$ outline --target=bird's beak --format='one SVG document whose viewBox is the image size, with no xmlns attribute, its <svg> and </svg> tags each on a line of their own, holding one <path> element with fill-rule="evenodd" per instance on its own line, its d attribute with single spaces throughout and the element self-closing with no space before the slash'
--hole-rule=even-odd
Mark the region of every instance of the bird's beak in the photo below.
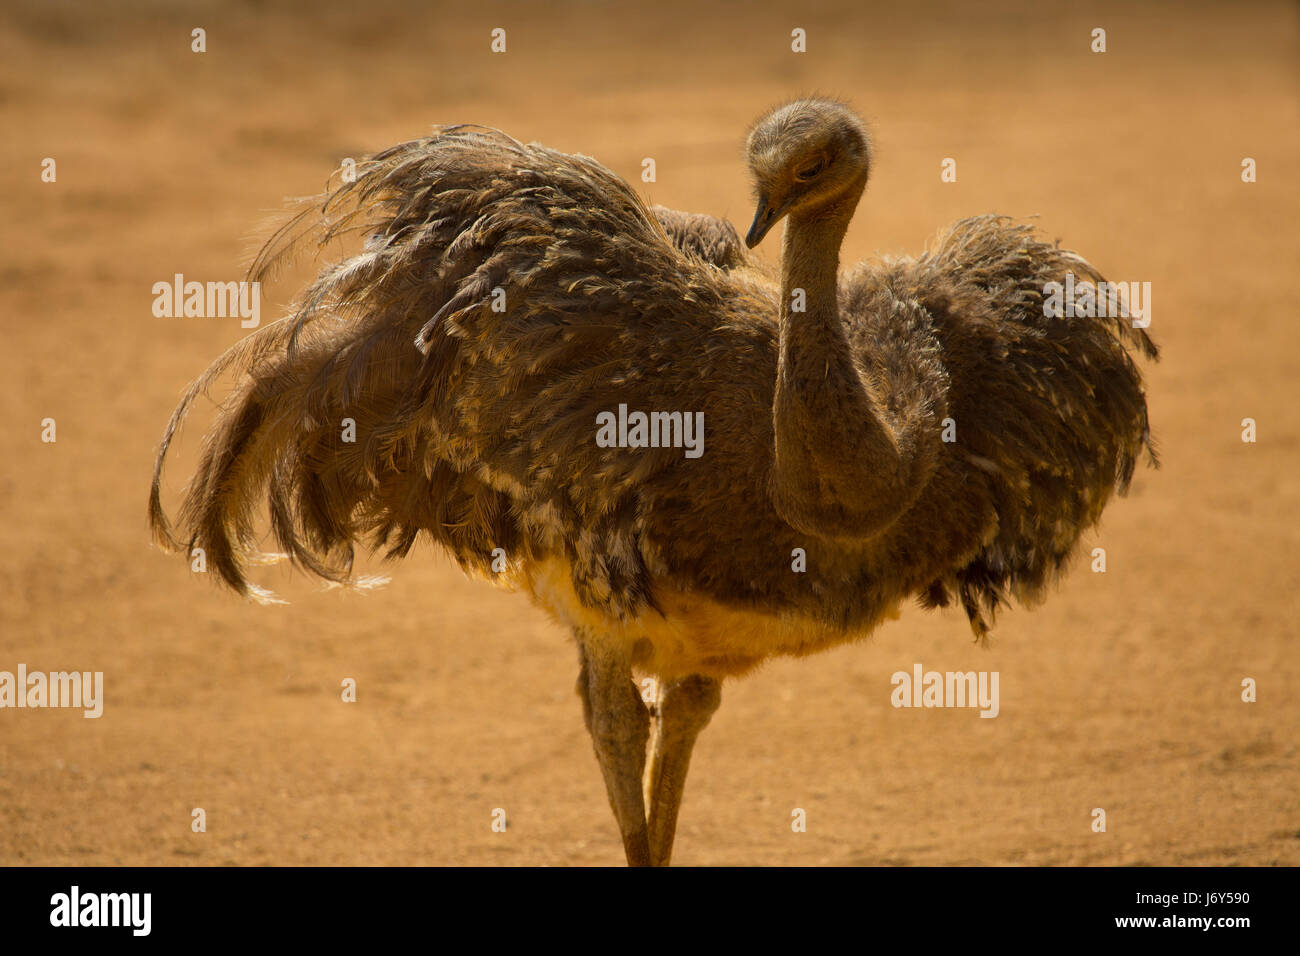
<svg viewBox="0 0 1300 956">
<path fill-rule="evenodd" d="M 765 236 L 777 219 L 777 209 L 766 196 L 760 196 L 753 222 L 745 238 L 746 246 L 752 250 Z"/>
</svg>

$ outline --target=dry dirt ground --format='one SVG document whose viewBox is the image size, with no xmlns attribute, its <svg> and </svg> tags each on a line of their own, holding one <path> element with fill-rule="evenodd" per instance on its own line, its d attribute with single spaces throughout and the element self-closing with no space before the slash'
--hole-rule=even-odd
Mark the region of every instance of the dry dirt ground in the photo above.
<svg viewBox="0 0 1300 956">
<path fill-rule="evenodd" d="M 473 121 L 600 159 L 657 202 L 748 222 L 750 197 L 739 148 L 748 121 L 769 104 L 812 90 L 847 96 L 870 117 L 880 146 L 874 179 L 849 235 L 844 258 L 914 251 L 952 219 L 989 210 L 1029 217 L 1119 279 L 1152 282 L 1152 327 L 1166 358 L 1149 372 L 1150 405 L 1164 468 L 1143 471 L 1085 545 L 1107 549 L 1105 574 L 1084 561 L 1042 609 L 1004 612 L 991 651 L 974 647 L 961 614 L 910 609 L 867 642 L 801 661 L 779 661 L 724 689 L 724 705 L 698 746 L 674 855 L 679 864 L 1300 864 L 1296 623 L 1300 333 L 1297 317 L 1297 16 L 1294 4 L 1008 6 L 821 4 L 362 4 L 158 3 L 13 4 L 0 27 L 0 109 L 3 113 L 2 398 L 0 670 L 102 670 L 107 687 L 101 720 L 66 710 L 0 710 L 0 864 L 618 864 L 623 857 L 573 689 L 576 661 L 570 638 L 522 597 L 465 580 L 447 559 L 424 548 L 396 568 L 388 588 L 365 595 L 329 592 L 275 568 L 264 577 L 293 603 L 264 609 L 222 592 L 149 544 L 144 505 L 155 442 L 183 386 L 244 331 L 234 319 L 155 319 L 151 286 L 178 273 L 201 281 L 237 279 L 263 225 L 288 196 L 315 193 L 338 162 L 423 134 L 431 123 Z M 889 675 L 919 662 L 929 669 L 999 671 L 1002 713 L 891 708 Z M 169 472 L 173 503 L 197 448 L 197 421 Z M 268 292 L 267 321 L 310 273 L 304 267 Z M 492 28 L 507 29 L 507 53 L 489 52 Z M 958 182 L 940 182 L 942 158 L 957 159 Z M 1107 29 L 1107 53 L 1090 52 L 1092 28 Z M 792 28 L 807 29 L 807 53 L 790 51 Z M 639 182 L 645 156 L 657 160 L 657 183 Z M 191 52 L 192 28 L 207 29 L 207 53 Z M 1256 160 L 1258 182 L 1242 183 L 1242 158 Z M 42 419 L 57 420 L 57 442 L 41 442 Z M 1258 702 L 1241 701 L 1243 678 L 1257 681 Z M 43 158 L 56 159 L 57 182 L 41 182 Z M 346 677 L 359 685 L 355 705 L 339 698 Z M 792 832 L 793 808 L 807 811 L 807 833 Z M 1258 441 L 1242 442 L 1242 419 L 1256 420 Z M 1092 832 L 1093 808 L 1107 811 L 1107 832 Z M 202 807 L 208 830 L 191 832 L 191 810 Z M 493 809 L 507 811 L 507 832 L 492 832 Z"/>
</svg>

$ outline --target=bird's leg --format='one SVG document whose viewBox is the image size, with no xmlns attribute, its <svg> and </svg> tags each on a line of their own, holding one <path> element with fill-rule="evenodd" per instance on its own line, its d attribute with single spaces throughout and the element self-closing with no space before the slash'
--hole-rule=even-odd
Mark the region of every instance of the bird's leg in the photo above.
<svg viewBox="0 0 1300 956">
<path fill-rule="evenodd" d="M 642 780 L 646 757 L 646 743 L 649 731 L 649 717 L 632 680 L 630 662 L 625 651 L 608 643 L 586 640 L 580 631 L 578 638 L 581 667 L 576 689 L 583 702 L 584 716 L 604 778 L 611 805 L 620 830 L 629 867 L 651 865 L 647 834 L 646 814 L 642 791 Z"/>
<path fill-rule="evenodd" d="M 656 717 L 649 768 L 645 781 L 645 802 L 649 809 L 649 846 L 652 865 L 667 866 L 670 860 L 678 814 L 694 743 L 720 704 L 720 683 L 712 678 L 695 675 L 685 678 L 659 684 L 655 709 Z"/>
</svg>

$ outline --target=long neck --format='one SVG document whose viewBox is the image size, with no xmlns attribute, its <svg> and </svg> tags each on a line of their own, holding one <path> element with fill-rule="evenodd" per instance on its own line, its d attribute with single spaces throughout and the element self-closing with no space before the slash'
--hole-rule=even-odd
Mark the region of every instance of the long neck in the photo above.
<svg viewBox="0 0 1300 956">
<path fill-rule="evenodd" d="M 900 452 L 899 436 L 881 419 L 881 404 L 862 376 L 838 309 L 837 280 L 839 250 L 859 196 L 855 194 L 789 219 L 784 235 L 778 371 L 774 405 L 774 470 L 771 485 L 772 501 L 784 519 L 799 530 L 825 536 L 867 537 L 881 532 L 896 520 L 915 496 L 910 465 Z"/>
</svg>

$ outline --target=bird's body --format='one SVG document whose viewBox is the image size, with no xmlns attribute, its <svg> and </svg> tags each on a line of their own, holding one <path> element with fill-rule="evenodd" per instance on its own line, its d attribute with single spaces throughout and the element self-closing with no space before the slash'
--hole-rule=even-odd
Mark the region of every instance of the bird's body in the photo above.
<svg viewBox="0 0 1300 956">
<path fill-rule="evenodd" d="M 521 587 L 577 635 L 584 667 L 580 688 L 630 862 L 666 862 L 696 719 L 673 740 L 673 697 L 659 700 L 661 724 L 642 805 L 626 779 L 645 762 L 639 703 L 618 688 L 631 667 L 656 677 L 706 720 L 716 705 L 716 683 L 776 655 L 801 655 L 865 635 L 912 597 L 930 606 L 960 599 L 978 635 L 1006 595 L 1036 598 L 1116 489 L 1125 486 L 1148 433 L 1141 382 L 1124 344 L 1155 351 L 1125 320 L 1047 318 L 1042 307 L 1045 282 L 1100 279 L 1086 262 L 995 216 L 961 221 L 922 258 L 864 264 L 838 274 L 794 204 L 779 281 L 749 258 L 729 223 L 647 207 L 624 182 L 599 164 L 477 128 L 453 127 L 382 153 L 281 232 L 253 268 L 265 276 L 319 208 L 324 240 L 356 229 L 368 237 L 364 251 L 321 274 L 291 316 L 238 344 L 194 386 L 169 425 L 158 463 L 193 397 L 229 368 L 248 374 L 212 431 L 181 516 L 186 529 L 227 583 L 246 591 L 243 557 L 254 548 L 254 512 L 265 491 L 277 540 L 292 558 L 321 575 L 347 577 L 354 543 L 369 542 L 402 556 L 423 532 L 471 571 Z M 607 447 L 596 440 L 599 417 L 620 409 L 703 415 L 702 455 L 671 447 Z M 156 472 L 151 516 L 161 537 L 178 546 L 161 508 Z M 671 813 L 645 815 L 661 790 Z M 792 299 L 813 297 L 807 320 Z M 864 476 L 897 474 L 877 489 Z M 355 422 L 355 441 L 344 440 L 344 420 Z"/>
</svg>

